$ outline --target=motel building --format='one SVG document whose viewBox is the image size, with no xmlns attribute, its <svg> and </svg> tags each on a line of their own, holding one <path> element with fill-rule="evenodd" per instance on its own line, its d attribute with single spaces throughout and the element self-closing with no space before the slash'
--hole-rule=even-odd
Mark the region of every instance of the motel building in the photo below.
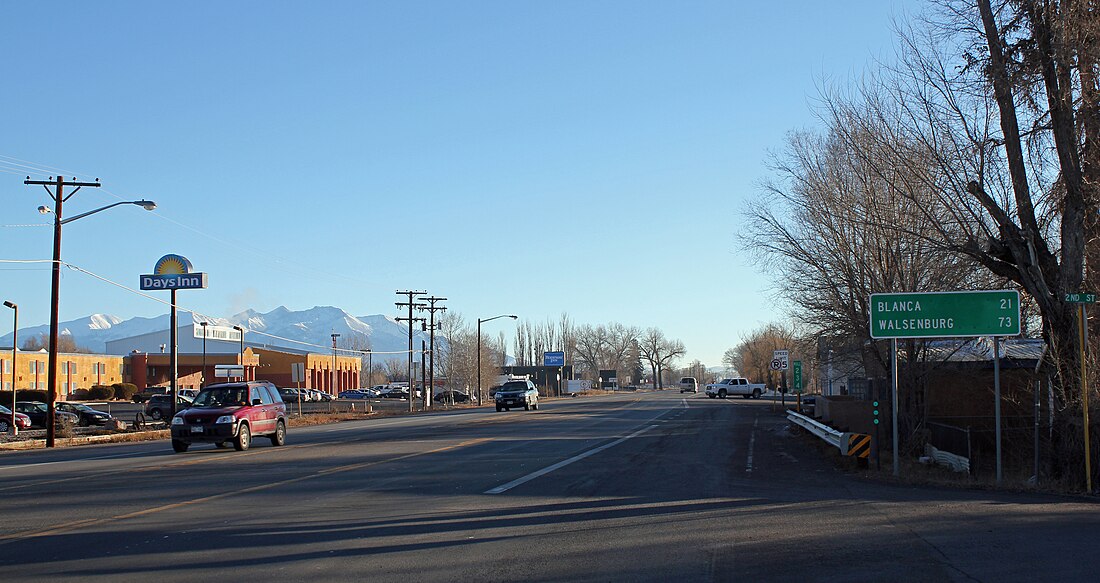
<svg viewBox="0 0 1100 583">
<path fill-rule="evenodd" d="M 69 400 L 76 390 L 90 388 L 97 385 L 109 385 L 126 381 L 125 357 L 105 354 L 69 353 L 58 353 L 58 400 Z M 2 371 L 0 386 L 6 391 L 12 390 L 12 371 L 15 370 L 15 390 L 47 390 L 49 355 L 47 351 L 16 351 L 14 365 L 13 364 L 11 347 L 4 348 L 0 347 L 0 371 Z"/>
</svg>

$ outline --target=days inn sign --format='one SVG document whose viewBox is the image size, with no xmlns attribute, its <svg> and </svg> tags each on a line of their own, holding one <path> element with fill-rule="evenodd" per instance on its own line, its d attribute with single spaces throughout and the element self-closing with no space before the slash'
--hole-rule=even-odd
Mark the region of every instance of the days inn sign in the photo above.
<svg viewBox="0 0 1100 583">
<path fill-rule="evenodd" d="M 193 273 L 190 261 L 181 255 L 168 254 L 158 260 L 154 268 L 154 274 L 140 275 L 140 290 L 149 290 L 203 289 L 207 287 L 206 273 Z"/>
<path fill-rule="evenodd" d="M 1020 316 L 1019 293 L 1014 290 L 990 290 L 986 291 L 909 293 L 871 293 L 870 302 L 871 339 L 904 338 L 930 338 L 996 336 L 1015 336 L 1020 334 Z"/>
</svg>

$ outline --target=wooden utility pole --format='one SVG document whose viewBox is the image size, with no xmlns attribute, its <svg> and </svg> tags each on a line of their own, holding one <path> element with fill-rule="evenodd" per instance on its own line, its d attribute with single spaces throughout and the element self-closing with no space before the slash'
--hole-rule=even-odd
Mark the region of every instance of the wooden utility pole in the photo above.
<svg viewBox="0 0 1100 583">
<path fill-rule="evenodd" d="M 434 333 L 437 327 L 434 318 L 434 314 L 438 311 L 442 312 L 448 309 L 444 306 L 437 306 L 436 303 L 447 300 L 447 298 L 443 297 L 430 296 L 422 299 L 428 302 L 428 307 L 423 309 L 429 312 L 429 318 L 428 329 L 430 333 L 428 354 L 429 362 L 427 370 L 427 374 L 428 380 L 427 384 L 430 388 L 426 390 L 425 401 L 425 408 L 430 407 L 434 389 L 434 357 L 435 353 L 434 344 Z"/>
<path fill-rule="evenodd" d="M 419 321 L 423 322 L 425 318 L 413 318 L 413 308 L 420 310 L 425 308 L 428 304 L 420 303 L 415 301 L 416 296 L 421 295 L 425 295 L 427 291 L 418 291 L 406 290 L 404 291 L 396 291 L 395 294 L 408 296 L 408 302 L 396 302 L 397 308 L 407 307 L 408 311 L 408 318 L 403 318 L 399 317 L 394 319 L 398 321 L 407 321 L 409 326 L 408 333 L 408 350 L 407 355 L 408 359 L 407 364 L 409 384 L 409 394 L 408 399 L 410 412 L 414 411 L 415 392 L 415 388 L 413 380 L 413 369 L 412 365 L 413 347 L 413 325 L 415 321 Z"/>
<path fill-rule="evenodd" d="M 55 447 L 56 428 L 55 415 L 58 380 L 58 347 L 59 325 L 58 320 L 60 276 L 60 261 L 63 203 L 73 196 L 82 186 L 100 187 L 98 180 L 94 182 L 65 181 L 61 175 L 46 181 L 31 180 L 28 176 L 23 184 L 32 185 L 42 185 L 50 195 L 54 202 L 54 239 L 53 246 L 50 339 L 48 362 L 48 371 L 46 435 L 46 448 Z M 62 193 L 67 186 L 76 188 L 66 196 Z M 40 212 L 46 213 L 52 211 L 47 207 L 39 207 Z M 48 185 L 53 185 L 55 190 L 51 192 Z"/>
</svg>

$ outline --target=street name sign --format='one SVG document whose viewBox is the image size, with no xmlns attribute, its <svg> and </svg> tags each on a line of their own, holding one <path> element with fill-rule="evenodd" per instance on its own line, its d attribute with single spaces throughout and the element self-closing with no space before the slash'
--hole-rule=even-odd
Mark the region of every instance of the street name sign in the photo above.
<svg viewBox="0 0 1100 583">
<path fill-rule="evenodd" d="M 793 363 L 793 372 L 792 377 L 793 381 L 792 385 L 793 393 L 797 394 L 801 394 L 803 390 L 802 365 L 802 361 L 796 360 Z"/>
<path fill-rule="evenodd" d="M 1089 293 L 1083 292 L 1081 293 L 1069 293 L 1065 294 L 1065 302 L 1069 303 L 1096 304 L 1097 296 L 1093 293 Z"/>
<path fill-rule="evenodd" d="M 1020 314 L 1019 293 L 1014 290 L 989 290 L 985 291 L 906 293 L 886 293 L 870 294 L 870 329 L 872 339 L 909 338 L 931 338 L 997 336 L 1015 336 L 1020 334 Z"/>
</svg>

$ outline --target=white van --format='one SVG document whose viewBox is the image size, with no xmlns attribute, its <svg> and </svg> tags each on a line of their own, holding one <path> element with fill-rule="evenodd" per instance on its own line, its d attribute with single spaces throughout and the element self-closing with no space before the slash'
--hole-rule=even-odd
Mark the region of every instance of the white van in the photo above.
<svg viewBox="0 0 1100 583">
<path fill-rule="evenodd" d="M 693 393 L 698 393 L 698 385 L 697 380 L 693 377 L 682 377 L 679 382 L 680 389 L 680 393 L 690 392 Z"/>
</svg>

